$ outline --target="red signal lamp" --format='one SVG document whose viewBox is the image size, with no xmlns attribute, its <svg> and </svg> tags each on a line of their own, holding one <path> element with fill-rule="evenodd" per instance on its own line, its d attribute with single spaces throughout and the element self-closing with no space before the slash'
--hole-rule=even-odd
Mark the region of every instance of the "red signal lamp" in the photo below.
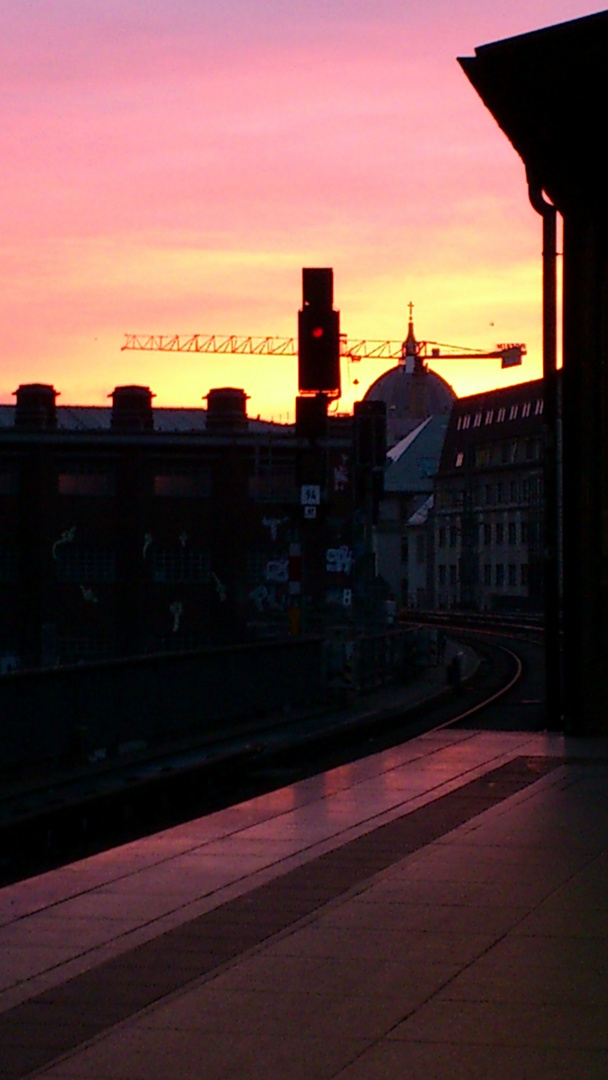
<svg viewBox="0 0 608 1080">
<path fill-rule="evenodd" d="M 332 399 L 340 396 L 340 348 L 339 313 L 333 309 L 333 270 L 326 268 L 304 268 L 302 272 L 303 289 L 302 308 L 298 314 L 298 384 L 299 394 L 329 395 Z"/>
</svg>

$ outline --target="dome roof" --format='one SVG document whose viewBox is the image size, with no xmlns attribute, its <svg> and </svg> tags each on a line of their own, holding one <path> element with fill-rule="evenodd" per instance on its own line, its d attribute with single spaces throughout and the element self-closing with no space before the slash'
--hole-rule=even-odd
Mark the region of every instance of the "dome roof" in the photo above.
<svg viewBox="0 0 608 1080">
<path fill-rule="evenodd" d="M 413 324 L 410 318 L 407 338 L 403 346 L 403 354 L 399 364 L 381 375 L 369 388 L 364 396 L 364 400 L 382 401 L 386 404 L 387 416 L 387 441 L 389 446 L 393 445 L 429 416 L 449 413 L 456 396 L 451 386 L 440 376 L 426 367 L 420 354 L 420 348 L 414 336 Z"/>
<path fill-rule="evenodd" d="M 456 397 L 454 390 L 444 379 L 435 372 L 425 369 L 420 373 L 408 373 L 403 366 L 399 365 L 382 374 L 369 388 L 364 396 L 364 400 L 380 400 L 386 403 L 388 416 L 392 415 L 401 419 L 414 419 L 417 423 L 429 416 L 449 412 Z M 420 415 L 420 405 L 426 406 L 424 412 Z"/>
</svg>

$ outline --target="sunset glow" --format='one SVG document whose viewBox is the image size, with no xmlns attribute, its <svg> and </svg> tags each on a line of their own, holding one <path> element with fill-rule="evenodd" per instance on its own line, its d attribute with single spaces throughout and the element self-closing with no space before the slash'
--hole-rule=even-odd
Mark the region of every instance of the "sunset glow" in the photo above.
<svg viewBox="0 0 608 1080">
<path fill-rule="evenodd" d="M 18 383 L 53 382 L 63 404 L 101 403 L 117 384 L 141 383 L 152 387 L 157 405 L 197 405 L 213 385 L 241 385 L 250 396 L 249 414 L 286 420 L 294 415 L 296 360 L 120 352 L 125 333 L 295 335 L 303 266 L 332 266 L 342 331 L 354 338 L 403 339 L 411 299 L 418 338 L 490 350 L 497 342 L 524 341 L 529 351 L 523 366 L 502 373 L 498 361 L 448 361 L 435 367 L 461 394 L 539 376 L 541 368 L 540 220 L 528 203 L 523 165 L 473 91 L 455 60 L 481 44 L 604 9 L 588 0 L 519 0 L 498 6 L 491 0 L 289 0 L 34 0 L 27 4 L 3 4 L 0 19 L 4 110 L 0 142 L 4 212 L 0 269 L 0 401 L 10 402 Z M 347 411 L 388 364 L 367 360 L 344 369 L 341 408 Z"/>
</svg>

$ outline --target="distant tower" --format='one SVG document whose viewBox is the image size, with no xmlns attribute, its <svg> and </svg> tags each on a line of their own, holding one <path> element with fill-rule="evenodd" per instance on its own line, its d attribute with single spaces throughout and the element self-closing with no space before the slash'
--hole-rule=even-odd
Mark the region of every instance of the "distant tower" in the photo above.
<svg viewBox="0 0 608 1080">
<path fill-rule="evenodd" d="M 402 352 L 400 362 L 405 368 L 406 373 L 413 374 L 421 362 L 419 356 L 419 346 L 414 334 L 413 317 L 413 309 L 414 305 L 411 301 L 408 305 L 409 309 L 409 313 L 408 334 L 402 345 Z"/>
<path fill-rule="evenodd" d="M 429 370 L 423 360 L 421 346 L 415 336 L 413 320 L 413 305 L 410 301 L 408 329 L 398 364 L 379 377 L 370 387 L 364 397 L 366 401 L 385 401 L 387 414 L 387 445 L 392 446 L 429 416 L 448 413 L 456 396 L 450 385 L 435 372 Z"/>
</svg>

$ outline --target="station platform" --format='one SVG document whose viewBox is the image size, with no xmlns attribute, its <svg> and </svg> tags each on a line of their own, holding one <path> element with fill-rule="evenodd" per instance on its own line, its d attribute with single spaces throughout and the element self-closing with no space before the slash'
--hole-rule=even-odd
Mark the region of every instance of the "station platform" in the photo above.
<svg viewBox="0 0 608 1080">
<path fill-rule="evenodd" d="M 444 730 L 416 737 L 413 741 L 196 820 L 0 890 L 0 1076 L 5 1080 L 34 1076 L 63 1080 L 451 1080 L 605 1080 L 608 1074 L 608 742 L 578 741 L 551 734 Z"/>
</svg>

